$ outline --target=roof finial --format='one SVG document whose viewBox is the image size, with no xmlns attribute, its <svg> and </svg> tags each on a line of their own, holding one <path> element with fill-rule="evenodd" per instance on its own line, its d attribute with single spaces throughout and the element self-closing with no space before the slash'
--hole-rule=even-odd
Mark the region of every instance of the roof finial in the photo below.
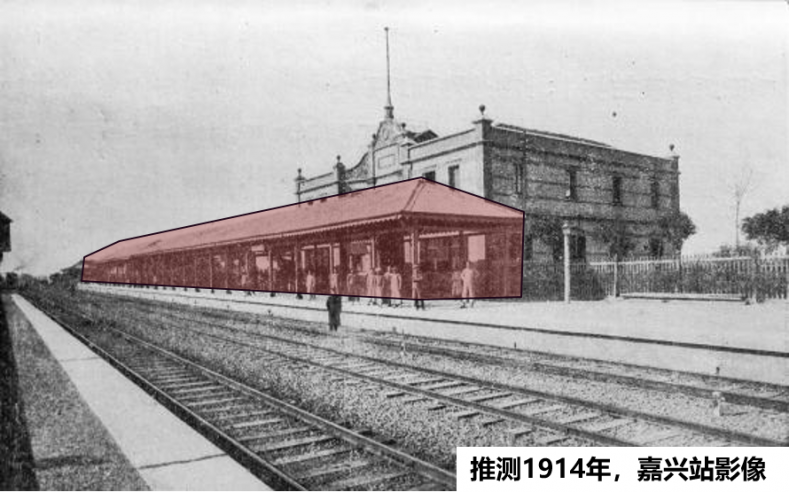
<svg viewBox="0 0 789 500">
<path fill-rule="evenodd" d="M 387 67 L 386 65 L 387 87 L 387 100 L 385 108 L 385 118 L 389 119 L 393 119 L 393 107 L 391 99 L 390 71 L 390 64 L 389 41 L 389 28 L 385 26 L 386 52 L 386 59 Z"/>
</svg>

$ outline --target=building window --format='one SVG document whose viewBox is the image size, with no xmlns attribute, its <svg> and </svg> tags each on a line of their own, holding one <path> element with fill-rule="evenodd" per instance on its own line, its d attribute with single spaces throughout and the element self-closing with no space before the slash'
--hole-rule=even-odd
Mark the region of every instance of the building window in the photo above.
<svg viewBox="0 0 789 500">
<path fill-rule="evenodd" d="M 612 201 L 613 205 L 618 206 L 622 206 L 622 187 L 623 181 L 622 177 L 617 175 L 613 177 L 612 187 L 613 193 L 613 197 Z"/>
<path fill-rule="evenodd" d="M 662 258 L 664 255 L 664 251 L 663 240 L 656 238 L 651 238 L 649 241 L 649 249 L 650 257 L 656 259 Z"/>
<path fill-rule="evenodd" d="M 516 165 L 515 168 L 515 194 L 524 194 L 527 192 L 526 183 L 526 174 L 524 165 Z"/>
<path fill-rule="evenodd" d="M 583 235 L 569 235 L 570 257 L 571 262 L 584 261 L 586 258 L 586 237 Z M 564 259 L 564 253 L 563 240 L 556 240 L 551 249 L 554 262 L 562 262 Z"/>
<path fill-rule="evenodd" d="M 533 258 L 533 235 L 526 235 L 522 243 L 523 247 L 523 252 L 522 257 L 524 261 L 531 261 Z M 516 249 L 520 250 L 520 245 L 518 244 Z M 515 255 L 513 254 L 512 258 L 514 259 Z M 513 242 L 516 244 L 520 242 Z"/>
<path fill-rule="evenodd" d="M 566 198 L 569 200 L 577 201 L 577 171 L 574 169 L 567 170 L 568 178 L 568 187 L 566 193 Z"/>
<path fill-rule="evenodd" d="M 586 258 L 586 237 L 583 235 L 570 235 L 570 255 L 571 261 L 584 261 Z"/>
<path fill-rule="evenodd" d="M 656 209 L 659 208 L 660 189 L 658 180 L 654 179 L 650 183 L 651 191 L 651 207 Z"/>
<path fill-rule="evenodd" d="M 435 171 L 425 171 L 422 176 L 423 178 L 433 181 L 437 180 L 436 179 L 436 175 Z"/>
<path fill-rule="evenodd" d="M 459 166 L 455 165 L 448 168 L 448 185 L 452 187 L 459 187 L 459 177 L 458 179 Z"/>
</svg>

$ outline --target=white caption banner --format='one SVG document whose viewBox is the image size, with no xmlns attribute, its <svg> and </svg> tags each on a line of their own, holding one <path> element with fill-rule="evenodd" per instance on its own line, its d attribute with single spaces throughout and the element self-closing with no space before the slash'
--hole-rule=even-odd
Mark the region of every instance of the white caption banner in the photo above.
<svg viewBox="0 0 789 500">
<path fill-rule="evenodd" d="M 472 448 L 457 448 L 457 492 L 478 495 L 503 495 L 508 498 L 542 493 L 556 498 L 583 493 L 583 499 L 595 498 L 618 499 L 649 498 L 672 499 L 666 495 L 716 495 L 711 498 L 779 498 L 789 492 L 789 448 L 585 448 L 520 448 L 516 447 Z"/>
</svg>

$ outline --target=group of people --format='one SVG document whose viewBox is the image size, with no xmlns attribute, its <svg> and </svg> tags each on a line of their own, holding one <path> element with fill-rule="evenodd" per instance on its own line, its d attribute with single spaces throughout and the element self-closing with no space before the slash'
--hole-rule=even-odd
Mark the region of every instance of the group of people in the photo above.
<svg viewBox="0 0 789 500">
<path fill-rule="evenodd" d="M 374 270 L 370 269 L 366 275 L 365 279 L 366 283 L 366 295 L 371 298 L 369 304 L 378 305 L 378 298 L 382 299 L 382 305 L 387 305 L 397 307 L 402 305 L 402 277 L 398 270 L 395 266 L 387 266 L 386 272 L 382 274 L 382 269 L 379 267 Z M 399 301 L 396 304 L 393 300 Z"/>
<path fill-rule="evenodd" d="M 402 277 L 396 266 L 388 266 L 386 272 L 382 273 L 382 268 L 370 269 L 366 275 L 366 295 L 371 298 L 368 304 L 378 304 L 378 298 L 382 300 L 381 304 L 397 307 L 403 305 L 402 294 Z M 451 293 L 453 297 L 461 299 L 461 308 L 473 307 L 475 295 L 475 283 L 479 274 L 468 261 L 464 268 L 453 271 L 451 278 Z M 342 307 L 342 300 L 338 289 L 339 280 L 338 271 L 336 267 L 330 277 L 330 287 L 333 291 L 327 299 L 326 305 L 329 315 L 329 327 L 330 331 L 336 331 L 340 325 L 340 315 Z M 412 297 L 416 310 L 425 309 L 425 303 L 422 297 L 422 284 L 424 277 L 421 267 L 417 264 L 413 267 L 412 282 Z M 308 273 L 307 286 L 307 293 L 314 293 L 314 276 L 311 282 Z M 353 290 L 353 272 L 347 278 L 347 290 Z M 358 299 L 351 296 L 351 300 Z M 392 300 L 397 300 L 396 305 Z"/>
</svg>

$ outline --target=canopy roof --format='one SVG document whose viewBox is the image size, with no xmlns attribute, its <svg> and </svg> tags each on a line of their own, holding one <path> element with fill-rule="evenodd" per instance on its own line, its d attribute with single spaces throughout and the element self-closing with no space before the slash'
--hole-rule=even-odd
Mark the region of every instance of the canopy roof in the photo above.
<svg viewBox="0 0 789 500">
<path fill-rule="evenodd" d="M 168 252 L 252 241 L 262 241 L 356 227 L 379 222 L 402 221 L 417 227 L 421 224 L 441 225 L 456 224 L 459 228 L 468 225 L 512 224 L 523 225 L 523 212 L 427 179 L 419 178 L 272 209 L 119 241 L 87 256 L 86 264 Z"/>
</svg>

